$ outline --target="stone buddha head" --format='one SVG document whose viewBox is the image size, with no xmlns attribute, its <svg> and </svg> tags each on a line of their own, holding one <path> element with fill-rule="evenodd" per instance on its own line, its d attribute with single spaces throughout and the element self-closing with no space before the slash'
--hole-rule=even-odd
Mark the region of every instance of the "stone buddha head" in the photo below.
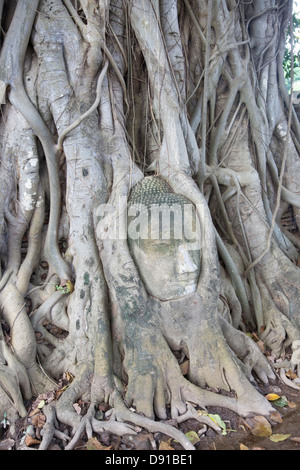
<svg viewBox="0 0 300 470">
<path fill-rule="evenodd" d="M 132 190 L 128 202 L 128 228 L 127 232 L 128 242 L 132 257 L 136 264 L 140 275 L 149 294 L 163 301 L 176 299 L 196 291 L 200 272 L 201 257 L 200 242 L 200 230 L 195 207 L 188 199 L 183 196 L 174 193 L 166 182 L 157 176 L 149 176 L 140 181 Z"/>
</svg>

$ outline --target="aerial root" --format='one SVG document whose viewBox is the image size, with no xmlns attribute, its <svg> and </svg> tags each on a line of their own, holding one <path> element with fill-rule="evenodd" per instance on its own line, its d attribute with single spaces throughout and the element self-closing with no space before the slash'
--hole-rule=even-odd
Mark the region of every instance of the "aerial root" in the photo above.
<svg viewBox="0 0 300 470">
<path fill-rule="evenodd" d="M 58 434 L 57 429 L 56 413 L 58 404 L 48 408 L 47 413 L 47 422 L 44 428 L 43 439 L 39 449 L 46 449 L 54 436 L 69 441 L 64 450 L 72 450 L 85 434 L 88 440 L 93 437 L 94 433 L 98 434 L 105 431 L 115 435 L 121 436 L 129 434 L 136 435 L 142 427 L 152 433 L 158 432 L 168 436 L 180 443 L 185 450 L 196 450 L 182 431 L 165 421 L 160 420 L 156 421 L 138 413 L 134 410 L 128 408 L 124 402 L 122 392 L 116 389 L 110 395 L 110 404 L 112 408 L 105 413 L 105 420 L 98 420 L 95 415 L 97 407 L 95 403 L 91 403 L 85 416 L 81 418 L 74 412 L 74 418 L 78 418 L 74 427 L 74 420 L 70 415 L 68 420 L 73 426 L 73 434 L 71 438 L 62 433 Z M 208 426 L 216 432 L 221 432 L 220 427 L 209 417 L 205 407 L 210 406 L 216 406 L 230 409 L 242 416 L 250 416 L 257 413 L 267 416 L 274 412 L 273 406 L 262 396 L 256 397 L 252 400 L 241 398 L 233 398 L 201 389 L 182 377 L 179 387 L 182 402 L 186 407 L 186 411 L 175 418 L 178 424 L 190 419 L 195 419 L 200 423 L 204 424 L 204 428 L 200 432 L 204 433 Z M 78 397 L 78 393 L 83 391 L 80 386 L 78 390 L 72 398 Z M 60 413 L 57 418 L 60 419 Z M 203 408 L 198 410 L 197 407 Z"/>
<path fill-rule="evenodd" d="M 279 375 L 283 383 L 291 388 L 292 388 L 299 391 L 300 389 L 299 385 L 298 385 L 291 380 L 286 376 L 286 372 L 290 369 L 286 369 L 282 368 L 281 367 Z"/>
<path fill-rule="evenodd" d="M 47 450 L 50 444 L 55 433 L 56 428 L 57 424 L 54 405 L 50 403 L 49 407 L 44 407 L 44 412 L 46 416 L 46 422 L 43 429 L 42 434 L 43 438 L 41 443 L 39 447 L 39 450 Z"/>
<path fill-rule="evenodd" d="M 20 390 L 18 377 L 7 367 L 1 364 L 0 365 L 0 386 L 5 393 L 9 400 L 14 406 L 17 410 L 21 417 L 25 417 L 27 412 L 24 406 L 22 396 Z"/>
<path fill-rule="evenodd" d="M 70 441 L 71 437 L 57 429 L 58 425 L 56 416 L 55 405 L 52 403 L 42 409 L 46 416 L 46 422 L 41 433 L 42 437 L 42 441 L 39 447 L 39 450 L 47 450 L 52 442 L 54 436 L 55 437 L 63 441 Z"/>
<path fill-rule="evenodd" d="M 300 389 L 300 385 L 291 380 L 287 377 L 286 372 L 295 372 L 299 379 L 300 377 L 300 340 L 295 340 L 292 344 L 292 355 L 290 359 L 286 359 L 282 361 L 274 363 L 273 366 L 275 370 L 279 370 L 279 376 L 282 382 L 289 387 L 299 391 Z"/>
<path fill-rule="evenodd" d="M 118 391 L 115 391 L 113 395 L 114 408 L 110 410 L 110 413 L 105 415 L 111 418 L 107 421 L 102 421 L 98 420 L 94 417 L 95 413 L 95 408 L 92 404 L 87 413 L 80 423 L 72 439 L 65 448 L 65 450 L 72 450 L 85 432 L 88 438 L 92 437 L 93 432 L 98 433 L 105 431 L 121 436 L 128 434 L 132 435 L 137 434 L 136 428 L 132 425 L 138 426 L 146 429 L 150 432 L 159 432 L 169 436 L 176 440 L 187 450 L 194 450 L 194 447 L 187 438 L 181 431 L 166 423 L 155 421 L 130 410 L 125 405 L 121 396 Z M 181 422 L 189 418 L 192 414 L 188 414 Z M 213 423 L 210 423 L 213 428 L 215 428 Z"/>
<path fill-rule="evenodd" d="M 105 415 L 108 420 L 104 421 L 96 419 L 95 415 L 96 409 L 95 405 L 91 404 L 86 414 L 80 421 L 73 430 L 75 434 L 71 437 L 57 430 L 58 424 L 56 414 L 56 405 L 52 403 L 44 409 L 46 416 L 46 423 L 43 430 L 42 439 L 39 450 L 46 450 L 52 442 L 53 437 L 69 441 L 65 447 L 65 450 L 72 450 L 85 433 L 87 439 L 92 437 L 94 433 L 100 433 L 105 431 L 120 436 L 129 434 L 134 435 L 140 430 L 136 427 L 147 429 L 150 433 L 158 432 L 171 437 L 181 444 L 185 450 L 195 450 L 194 446 L 190 442 L 183 432 L 166 422 L 156 421 L 135 412 L 127 408 L 119 391 L 115 390 L 112 395 L 112 399 L 113 407 Z M 198 412 L 191 403 L 187 403 L 187 408 L 186 412 L 177 417 L 177 422 L 180 423 L 191 418 L 195 419 L 199 422 L 204 424 L 204 428 L 201 432 L 205 432 L 208 426 L 220 433 L 220 427 L 212 421 L 205 413 Z"/>
<path fill-rule="evenodd" d="M 72 450 L 75 446 L 84 433 L 85 431 L 88 439 L 92 437 L 92 431 L 93 433 L 91 422 L 92 419 L 94 414 L 94 410 L 92 406 L 91 405 L 87 413 L 82 419 L 79 424 L 77 429 L 73 437 L 69 443 L 65 448 L 65 450 Z"/>
<path fill-rule="evenodd" d="M 13 273 L 13 269 L 6 270 L 0 281 L 0 291 L 4 289 L 4 288 L 8 282 Z"/>
<path fill-rule="evenodd" d="M 202 407 L 211 406 L 215 406 L 231 410 L 240 416 L 245 417 L 252 416 L 256 414 L 261 415 L 266 417 L 270 416 L 274 413 L 274 409 L 268 400 L 262 395 L 249 383 L 249 393 L 248 391 L 241 395 L 235 398 L 215 393 L 208 390 L 202 389 L 187 381 L 182 394 L 183 398 L 186 402 L 191 402 Z"/>
<path fill-rule="evenodd" d="M 128 434 L 136 434 L 134 427 L 129 424 L 123 422 L 120 417 L 117 418 L 115 410 L 110 410 L 112 411 L 110 419 L 107 421 L 101 421 L 95 418 L 95 406 L 91 404 L 87 413 L 82 419 L 79 425 L 77 430 L 69 443 L 65 448 L 65 450 L 72 450 L 75 446 L 84 433 L 85 433 L 89 440 L 93 435 L 93 433 L 100 433 L 106 431 L 116 435 L 121 436 Z"/>
<path fill-rule="evenodd" d="M 207 414 L 202 414 L 202 412 L 201 411 L 197 411 L 194 406 L 190 403 L 187 403 L 187 412 L 182 415 L 178 416 L 177 421 L 179 423 L 181 423 L 189 419 L 194 419 L 201 423 L 205 425 L 205 429 L 208 426 L 215 430 L 216 432 L 220 432 L 221 428 L 215 423 L 212 420 Z"/>
<path fill-rule="evenodd" d="M 179 430 L 168 424 L 159 421 L 155 421 L 139 414 L 131 411 L 126 407 L 119 393 L 115 393 L 114 402 L 117 420 L 121 420 L 128 421 L 138 426 L 142 427 L 146 429 L 150 432 L 159 432 L 165 434 L 178 441 L 182 445 L 185 450 L 194 450 L 195 448 L 183 433 Z"/>
</svg>

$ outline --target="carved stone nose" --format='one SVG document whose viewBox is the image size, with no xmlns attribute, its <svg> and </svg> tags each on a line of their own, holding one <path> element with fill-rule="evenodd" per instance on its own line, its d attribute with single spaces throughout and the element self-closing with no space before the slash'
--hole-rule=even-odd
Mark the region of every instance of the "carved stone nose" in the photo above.
<svg viewBox="0 0 300 470">
<path fill-rule="evenodd" d="M 194 262 L 188 250 L 183 246 L 179 246 L 177 254 L 176 267 L 177 274 L 182 274 L 195 272 L 198 268 L 196 264 Z"/>
</svg>

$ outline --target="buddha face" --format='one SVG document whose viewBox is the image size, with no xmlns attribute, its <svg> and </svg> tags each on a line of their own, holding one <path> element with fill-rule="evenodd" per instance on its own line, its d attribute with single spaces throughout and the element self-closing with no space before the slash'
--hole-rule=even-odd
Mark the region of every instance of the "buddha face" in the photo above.
<svg viewBox="0 0 300 470">
<path fill-rule="evenodd" d="M 199 233 L 195 236 L 195 227 L 199 231 L 199 226 L 195 222 L 195 209 L 191 202 L 171 192 L 169 188 L 156 177 L 147 177 L 136 190 L 139 197 L 133 197 L 131 203 L 138 204 L 140 219 L 136 218 L 134 228 L 136 229 L 134 238 L 132 227 L 128 226 L 128 240 L 131 253 L 146 288 L 149 294 L 163 301 L 179 298 L 196 291 L 200 272 L 200 256 Z M 179 217 L 173 214 L 170 220 L 171 227 L 166 224 L 167 230 L 162 230 L 163 222 L 161 218 L 152 216 L 157 213 L 153 209 L 163 207 L 171 209 L 176 206 Z M 193 208 L 182 212 L 183 207 Z M 191 233 L 192 229 L 194 238 L 186 235 Z M 128 215 L 133 215 L 129 208 Z M 169 216 L 172 211 L 166 211 Z M 169 222 L 165 215 L 165 222 Z"/>
<path fill-rule="evenodd" d="M 196 291 L 200 269 L 200 249 L 194 249 L 188 241 L 171 239 L 169 240 L 150 240 L 131 243 L 131 252 L 147 291 L 152 295 L 164 301 L 179 298 Z"/>
</svg>

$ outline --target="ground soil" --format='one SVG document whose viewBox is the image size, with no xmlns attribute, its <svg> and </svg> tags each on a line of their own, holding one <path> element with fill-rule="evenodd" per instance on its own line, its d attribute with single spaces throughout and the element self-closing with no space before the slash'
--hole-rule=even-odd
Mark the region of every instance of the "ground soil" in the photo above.
<svg viewBox="0 0 300 470">
<path fill-rule="evenodd" d="M 214 407 L 206 410 L 210 413 L 219 415 L 226 425 L 226 435 L 219 434 L 209 428 L 199 439 L 195 444 L 196 450 L 215 450 L 219 451 L 230 450 L 300 450 L 300 392 L 289 388 L 279 382 L 274 385 L 260 388 L 261 393 L 267 394 L 272 392 L 287 398 L 289 404 L 283 407 L 273 407 L 281 414 L 281 422 L 269 421 L 271 425 L 272 435 L 277 434 L 283 435 L 284 440 L 279 442 L 273 442 L 269 436 L 263 436 L 255 435 L 249 426 L 249 422 L 229 410 Z M 95 436 L 93 442 L 88 443 L 85 436 L 76 446 L 76 450 L 87 450 L 91 448 L 95 450 L 160 450 L 163 446 L 167 450 L 182 450 L 181 445 L 168 436 L 157 433 L 153 434 L 141 429 L 137 429 L 138 433 L 134 436 L 127 435 L 120 437 L 104 432 Z M 0 450 L 31 450 L 38 449 L 40 439 L 45 422 L 45 417 L 42 409 L 37 408 L 37 404 L 41 403 L 42 397 L 40 397 L 34 402 L 28 404 L 28 415 L 23 419 L 19 419 L 14 426 L 9 426 L 5 429 L 1 427 L 0 442 Z M 177 426 L 185 433 L 192 431 L 199 432 L 204 426 L 192 418 Z M 54 438 L 49 450 L 63 450 L 65 445 L 61 440 Z M 86 406 L 79 401 L 78 406 L 78 412 L 85 412 Z M 60 425 L 60 431 L 70 435 L 70 431 L 66 426 Z M 100 415 L 107 411 L 105 407 L 99 410 Z M 177 425 L 171 420 L 167 420 L 171 424 Z"/>
</svg>

